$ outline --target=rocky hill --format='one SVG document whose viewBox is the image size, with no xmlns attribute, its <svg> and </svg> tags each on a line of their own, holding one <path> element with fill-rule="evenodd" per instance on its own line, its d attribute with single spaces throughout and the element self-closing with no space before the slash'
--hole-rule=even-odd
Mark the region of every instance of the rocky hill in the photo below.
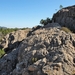
<svg viewBox="0 0 75 75">
<path fill-rule="evenodd" d="M 38 28 L 40 29 L 35 29 L 35 31 L 31 31 L 31 35 L 30 35 L 23 40 L 18 47 L 14 49 L 9 53 L 3 56 L 0 60 L 0 75 L 74 75 L 75 73 L 75 34 L 71 33 L 66 33 L 65 31 L 61 30 L 61 26 L 57 23 L 52 23 L 49 25 L 47 25 L 43 27 Z"/>
<path fill-rule="evenodd" d="M 53 20 L 58 23 L 62 26 L 65 26 L 69 28 L 74 32 L 75 32 L 75 5 L 67 7 L 66 7 L 60 10 L 56 13 L 53 15 Z"/>
<path fill-rule="evenodd" d="M 38 26 L 34 27 L 30 30 L 26 31 L 22 31 L 20 30 L 9 34 L 4 38 L 0 44 L 2 49 L 2 46 L 6 52 L 6 54 L 1 58 L 0 59 L 0 75 L 75 75 L 75 34 L 71 32 L 66 32 L 66 31 L 62 29 L 62 25 L 63 26 L 69 27 L 73 22 L 74 25 L 74 19 L 73 21 L 74 16 L 70 15 L 69 17 L 68 15 L 69 11 L 72 15 L 75 6 L 70 7 L 64 8 L 59 11 L 53 16 L 53 20 L 54 20 L 58 23 L 48 23 L 47 25 L 43 26 Z M 73 24 L 71 27 L 75 28 L 74 27 Z M 70 10 L 73 9 L 72 11 Z M 69 20 L 72 19 L 71 21 Z M 68 24 L 69 26 L 67 26 Z"/>
</svg>

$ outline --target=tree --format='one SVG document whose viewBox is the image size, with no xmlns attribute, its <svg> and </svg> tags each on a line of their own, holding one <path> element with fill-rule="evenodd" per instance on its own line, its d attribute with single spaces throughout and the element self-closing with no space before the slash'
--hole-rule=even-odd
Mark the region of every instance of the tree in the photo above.
<svg viewBox="0 0 75 75">
<path fill-rule="evenodd" d="M 50 23 L 51 19 L 50 21 L 50 18 L 48 18 L 46 19 L 47 23 Z"/>
<path fill-rule="evenodd" d="M 44 20 L 42 18 L 40 21 L 40 24 L 43 24 L 44 22 Z"/>
<path fill-rule="evenodd" d="M 49 19 L 51 18 L 46 18 L 45 20 L 41 19 L 40 24 L 45 25 L 43 26 L 48 25 L 46 24 L 53 22 Z"/>
<path fill-rule="evenodd" d="M 61 9 L 64 7 L 61 5 L 58 7 Z"/>
<path fill-rule="evenodd" d="M 41 19 L 40 24 L 46 25 L 46 20 Z"/>
</svg>

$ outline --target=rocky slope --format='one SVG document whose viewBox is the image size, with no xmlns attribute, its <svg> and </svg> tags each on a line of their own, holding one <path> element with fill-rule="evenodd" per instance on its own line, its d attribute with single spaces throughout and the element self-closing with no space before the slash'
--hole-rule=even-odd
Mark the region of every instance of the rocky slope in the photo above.
<svg viewBox="0 0 75 75">
<path fill-rule="evenodd" d="M 52 23 L 49 25 L 47 25 L 43 27 L 41 27 L 38 29 L 30 33 L 32 34 L 27 37 L 27 38 L 23 40 L 17 48 L 11 51 L 12 52 L 6 55 L 2 58 L 0 60 L 0 75 L 74 75 L 75 73 L 75 34 L 69 33 L 64 32 L 66 31 L 61 30 L 61 26 L 57 23 Z"/>
<path fill-rule="evenodd" d="M 25 29 L 27 30 L 20 30 L 12 32 L 11 33 L 6 35 L 0 42 L 0 48 L 4 48 L 5 50 L 6 51 L 11 50 L 18 47 L 18 46 L 23 39 L 25 39 L 25 36 L 26 38 L 28 31 L 29 33 L 29 29 Z"/>
<path fill-rule="evenodd" d="M 67 7 L 66 7 L 60 10 L 56 13 L 53 15 L 53 20 L 58 23 L 62 26 L 65 26 L 69 28 L 74 32 L 75 32 L 75 5 Z"/>
</svg>

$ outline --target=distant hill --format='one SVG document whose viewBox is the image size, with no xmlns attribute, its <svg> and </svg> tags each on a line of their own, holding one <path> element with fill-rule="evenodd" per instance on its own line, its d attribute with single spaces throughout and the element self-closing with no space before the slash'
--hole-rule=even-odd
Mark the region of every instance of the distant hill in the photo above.
<svg viewBox="0 0 75 75">
<path fill-rule="evenodd" d="M 8 27 L 0 26 L 0 28 L 6 29 Z"/>
</svg>

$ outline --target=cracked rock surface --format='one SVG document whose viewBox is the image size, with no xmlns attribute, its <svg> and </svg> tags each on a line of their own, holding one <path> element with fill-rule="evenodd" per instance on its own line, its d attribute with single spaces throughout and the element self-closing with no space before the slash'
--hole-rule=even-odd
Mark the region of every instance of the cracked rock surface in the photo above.
<svg viewBox="0 0 75 75">
<path fill-rule="evenodd" d="M 75 5 L 71 6 L 70 6 L 63 8 L 57 12 L 53 15 L 53 20 L 58 23 L 62 26 L 68 27 L 70 29 L 74 32 L 75 32 Z"/>
<path fill-rule="evenodd" d="M 74 67 L 75 61 L 75 43 L 74 45 L 75 41 L 75 34 L 69 33 L 65 33 L 67 32 L 62 31 L 60 26 L 58 27 L 46 27 L 48 26 L 41 28 L 33 32 L 32 35 L 31 35 L 28 37 L 23 41 L 22 42 L 18 48 L 19 50 L 18 56 L 18 60 L 19 62 L 17 64 L 15 69 L 14 69 L 12 74 L 15 75 L 20 75 L 18 74 L 23 75 L 72 75 L 74 70 L 75 70 L 75 65 Z M 54 24 L 56 24 L 55 22 Z"/>
</svg>

